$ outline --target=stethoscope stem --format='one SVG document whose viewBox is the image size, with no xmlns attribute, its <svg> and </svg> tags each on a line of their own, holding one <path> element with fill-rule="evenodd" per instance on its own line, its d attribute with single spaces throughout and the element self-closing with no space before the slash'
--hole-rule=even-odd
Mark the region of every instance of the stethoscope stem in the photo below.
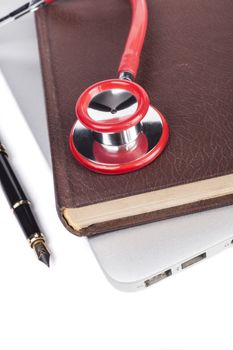
<svg viewBox="0 0 233 350">
<path fill-rule="evenodd" d="M 133 75 L 129 72 L 124 72 L 124 71 L 119 74 L 119 79 L 123 80 L 134 81 L 134 79 Z"/>
<path fill-rule="evenodd" d="M 136 140 L 139 135 L 141 131 L 141 123 L 138 123 L 138 124 L 123 131 L 118 133 L 101 133 L 93 132 L 93 135 L 96 141 L 107 147 L 112 146 L 119 146 L 123 145 L 130 144 Z"/>
</svg>

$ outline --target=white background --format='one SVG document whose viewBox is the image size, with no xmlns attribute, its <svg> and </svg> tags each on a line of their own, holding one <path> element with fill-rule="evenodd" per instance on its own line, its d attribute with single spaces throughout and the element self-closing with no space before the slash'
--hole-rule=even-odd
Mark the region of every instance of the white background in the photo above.
<svg viewBox="0 0 233 350">
<path fill-rule="evenodd" d="M 49 349 L 88 349 L 115 350 L 124 349 L 187 350 L 218 349 L 229 350 L 233 348 L 232 332 L 233 306 L 233 253 L 231 249 L 163 281 L 141 292 L 133 293 L 125 293 L 117 291 L 107 282 L 90 249 L 86 239 L 77 238 L 65 230 L 57 217 L 55 207 L 51 171 L 48 163 L 38 147 L 8 89 L 0 75 L 0 134 L 9 151 L 11 161 L 26 185 L 27 189 L 48 240 L 52 255 L 50 270 L 38 261 L 29 247 L 1 191 L 0 192 L 0 236 L 1 240 L 0 267 L 0 349 L 5 350 L 22 349 L 26 350 Z M 32 18 L 27 17 L 19 23 L 11 25 L 12 29 L 0 28 L 0 65 L 25 115 L 31 111 L 37 112 L 36 98 L 31 91 L 27 90 L 34 78 L 37 52 L 27 51 L 35 38 L 34 32 L 26 33 L 26 28 L 32 28 Z M 9 6 L 9 1 L 1 0 L 0 13 Z M 24 52 L 26 59 L 20 49 L 25 39 Z M 25 71 L 25 80 L 21 77 L 23 66 Z M 19 36 L 25 34 L 25 38 L 18 41 Z M 41 126 L 39 132 L 46 132 Z M 46 146 L 42 151 L 46 153 Z"/>
</svg>

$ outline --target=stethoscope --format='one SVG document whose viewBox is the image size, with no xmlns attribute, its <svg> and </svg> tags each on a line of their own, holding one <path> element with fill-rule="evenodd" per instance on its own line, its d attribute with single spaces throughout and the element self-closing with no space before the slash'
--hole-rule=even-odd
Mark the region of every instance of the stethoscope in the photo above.
<svg viewBox="0 0 233 350">
<path fill-rule="evenodd" d="M 136 77 L 138 69 L 141 52 L 145 37 L 148 20 L 148 13 L 146 0 L 131 0 L 132 12 L 132 21 L 130 30 L 118 71 L 119 78 L 98 82 L 86 89 L 79 98 L 76 105 L 76 113 L 77 119 L 70 133 L 70 148 L 75 158 L 86 167 L 93 171 L 108 174 L 119 174 L 134 171 L 147 165 L 156 159 L 161 153 L 167 144 L 169 132 L 167 123 L 164 117 L 156 108 L 151 106 L 148 95 L 144 89 L 133 81 Z"/>
<path fill-rule="evenodd" d="M 128 37 L 118 70 L 118 79 L 111 79 L 96 83 L 85 90 L 78 99 L 76 106 L 76 112 L 77 120 L 71 130 L 69 141 L 71 151 L 76 160 L 92 171 L 107 174 L 120 174 L 134 171 L 147 165 L 156 159 L 164 149 L 168 141 L 169 131 L 167 123 L 163 115 L 154 107 L 150 105 L 150 101 L 147 93 L 140 85 L 134 82 L 138 70 L 141 52 L 145 37 L 148 21 L 148 12 L 146 0 L 130 0 L 132 8 L 132 21 Z M 34 10 L 43 5 L 52 3 L 52 0 L 34 0 L 29 3 Z M 28 6 L 24 11 L 33 11 Z"/>
</svg>

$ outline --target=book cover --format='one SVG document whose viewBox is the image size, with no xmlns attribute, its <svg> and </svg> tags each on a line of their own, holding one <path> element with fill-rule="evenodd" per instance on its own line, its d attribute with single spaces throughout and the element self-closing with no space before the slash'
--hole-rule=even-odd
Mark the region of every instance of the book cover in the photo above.
<svg viewBox="0 0 233 350">
<path fill-rule="evenodd" d="M 130 1 L 114 0 L 81 1 L 69 0 L 56 3 L 38 12 L 36 16 L 38 36 L 47 107 L 49 133 L 58 213 L 68 229 L 78 235 L 91 235 L 211 208 L 233 203 L 233 68 L 232 64 L 233 50 L 232 22 L 233 4 L 231 0 L 165 0 L 148 0 L 149 24 L 141 59 L 137 82 L 144 87 L 150 97 L 151 103 L 165 115 L 170 129 L 170 140 L 163 154 L 147 167 L 132 173 L 111 176 L 94 173 L 80 165 L 73 157 L 69 148 L 69 134 L 75 120 L 75 105 L 78 97 L 89 86 L 98 81 L 117 77 L 117 69 L 129 30 L 131 18 Z"/>
</svg>

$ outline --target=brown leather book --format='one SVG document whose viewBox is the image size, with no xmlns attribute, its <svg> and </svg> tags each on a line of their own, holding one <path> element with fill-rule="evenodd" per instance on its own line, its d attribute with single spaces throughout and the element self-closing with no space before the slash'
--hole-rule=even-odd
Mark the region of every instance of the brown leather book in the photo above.
<svg viewBox="0 0 233 350">
<path fill-rule="evenodd" d="M 68 229 L 78 235 L 91 235 L 221 206 L 233 203 L 233 45 L 232 23 L 233 0 L 148 0 L 149 12 L 149 25 L 141 60 L 137 82 L 144 87 L 149 94 L 152 104 L 166 116 L 170 129 L 170 139 L 167 147 L 160 157 L 147 167 L 132 173 L 111 176 L 94 173 L 80 165 L 72 156 L 68 143 L 70 130 L 76 119 L 74 110 L 77 98 L 89 86 L 98 81 L 117 77 L 118 66 L 130 25 L 131 13 L 129 1 L 123 0 L 69 0 L 57 2 L 37 13 L 37 26 L 47 106 L 49 134 L 50 139 L 57 206 L 60 217 Z"/>
</svg>

